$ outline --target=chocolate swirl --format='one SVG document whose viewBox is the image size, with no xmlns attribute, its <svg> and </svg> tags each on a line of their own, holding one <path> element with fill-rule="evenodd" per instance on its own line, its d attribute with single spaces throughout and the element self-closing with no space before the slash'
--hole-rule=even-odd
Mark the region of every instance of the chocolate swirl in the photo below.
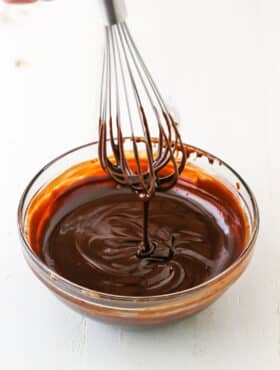
<svg viewBox="0 0 280 370">
<path fill-rule="evenodd" d="M 159 295 L 187 289 L 207 280 L 222 271 L 237 257 L 240 252 L 242 229 L 239 220 L 233 210 L 220 199 L 201 189 L 191 187 L 189 183 L 182 183 L 167 193 L 157 193 L 150 202 L 149 225 L 149 235 L 151 243 L 156 246 L 154 255 L 146 258 L 137 257 L 136 252 L 142 239 L 143 227 L 142 204 L 135 195 L 125 189 L 114 189 L 95 199 L 79 205 L 79 199 L 85 198 L 85 193 L 95 192 L 92 186 L 78 188 L 64 199 L 63 204 L 68 210 L 62 217 L 53 217 L 45 236 L 41 256 L 46 263 L 63 276 L 76 283 L 98 291 L 120 295 L 139 296 Z M 172 258 L 168 258 L 171 249 L 173 254 Z"/>
</svg>

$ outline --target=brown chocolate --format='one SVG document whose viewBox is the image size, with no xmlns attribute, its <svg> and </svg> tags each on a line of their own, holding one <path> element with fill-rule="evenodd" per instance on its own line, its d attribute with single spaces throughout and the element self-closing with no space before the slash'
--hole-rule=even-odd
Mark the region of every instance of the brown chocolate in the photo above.
<svg viewBox="0 0 280 370">
<path fill-rule="evenodd" d="M 88 161 L 68 170 L 39 193 L 30 206 L 28 217 L 28 238 L 35 251 L 49 267 L 71 281 L 86 287 L 102 292 L 130 296 L 144 296 L 159 295 L 187 289 L 199 284 L 217 275 L 231 264 L 241 254 L 247 239 L 247 225 L 246 218 L 234 194 L 220 182 L 194 167 L 186 166 L 175 186 L 166 192 L 157 192 L 150 201 L 149 212 L 146 216 L 151 254 L 140 257 L 138 252 L 143 242 L 143 204 L 130 189 L 117 185 L 105 175 L 97 161 Z"/>
</svg>

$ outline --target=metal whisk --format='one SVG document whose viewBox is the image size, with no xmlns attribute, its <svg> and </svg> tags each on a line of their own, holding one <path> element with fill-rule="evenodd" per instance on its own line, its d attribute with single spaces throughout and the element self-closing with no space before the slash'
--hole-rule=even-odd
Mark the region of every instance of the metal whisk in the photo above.
<svg viewBox="0 0 280 370">
<path fill-rule="evenodd" d="M 99 139 L 99 156 L 102 167 L 117 183 L 128 186 L 144 200 L 148 200 L 156 190 L 160 191 L 169 189 L 176 183 L 178 176 L 184 168 L 186 160 L 186 153 L 176 125 L 163 100 L 132 38 L 125 20 L 126 16 L 124 0 L 100 0 L 105 15 L 106 25 L 105 29 L 106 43 L 103 68 L 100 104 Z"/>
</svg>

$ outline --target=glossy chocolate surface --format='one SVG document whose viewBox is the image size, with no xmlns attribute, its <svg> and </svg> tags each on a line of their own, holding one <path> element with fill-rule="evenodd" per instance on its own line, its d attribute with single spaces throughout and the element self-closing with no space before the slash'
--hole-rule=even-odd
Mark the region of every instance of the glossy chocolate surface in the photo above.
<svg viewBox="0 0 280 370">
<path fill-rule="evenodd" d="M 98 161 L 88 161 L 71 168 L 52 182 L 35 197 L 30 206 L 28 218 L 28 238 L 34 250 L 49 267 L 71 281 L 83 286 L 99 291 L 118 295 L 137 296 L 159 295 L 187 289 L 199 284 L 217 275 L 231 264 L 241 254 L 247 239 L 247 227 L 246 218 L 234 193 L 217 180 L 193 166 L 186 166 L 174 188 L 166 192 L 157 192 L 150 201 L 147 228 L 153 253 L 141 258 L 136 254 L 143 237 L 143 203 L 128 188 L 117 185 L 105 175 Z"/>
</svg>

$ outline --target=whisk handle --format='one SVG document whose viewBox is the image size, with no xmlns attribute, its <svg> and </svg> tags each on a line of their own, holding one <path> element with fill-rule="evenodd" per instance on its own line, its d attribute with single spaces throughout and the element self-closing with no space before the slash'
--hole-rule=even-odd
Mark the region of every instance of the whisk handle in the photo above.
<svg viewBox="0 0 280 370">
<path fill-rule="evenodd" d="M 112 25 L 123 22 L 125 21 L 127 13 L 126 12 L 125 0 L 99 0 L 99 1 L 103 15 L 104 21 L 106 26 L 108 25 Z"/>
</svg>

